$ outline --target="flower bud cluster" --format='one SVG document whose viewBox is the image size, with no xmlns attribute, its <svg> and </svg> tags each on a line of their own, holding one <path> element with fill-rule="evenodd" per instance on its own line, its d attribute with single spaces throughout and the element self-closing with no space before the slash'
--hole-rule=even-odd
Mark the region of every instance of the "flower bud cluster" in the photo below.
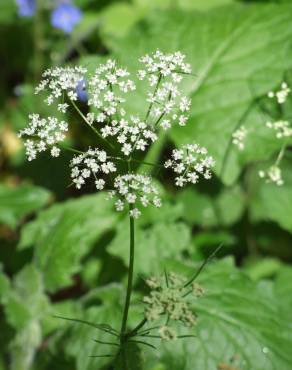
<svg viewBox="0 0 292 370">
<path fill-rule="evenodd" d="M 199 180 L 200 176 L 202 176 L 206 179 L 211 179 L 211 172 L 210 170 L 215 164 L 213 157 L 207 155 L 208 153 L 206 148 L 202 147 L 197 144 L 185 144 L 180 149 L 176 149 L 172 151 L 172 158 L 168 160 L 164 163 L 165 168 L 171 168 L 177 175 L 175 178 L 175 184 L 180 187 L 184 186 L 188 183 L 196 184 Z"/>
<path fill-rule="evenodd" d="M 245 126 L 241 126 L 240 128 L 233 132 L 232 137 L 232 143 L 237 146 L 239 150 L 243 150 L 245 147 L 245 140 L 248 133 L 247 128 L 246 130 Z"/>
<path fill-rule="evenodd" d="M 41 118 L 39 114 L 30 114 L 29 117 L 29 123 L 27 127 L 19 132 L 19 137 L 26 136 L 31 137 L 25 140 L 24 144 L 26 149 L 26 154 L 29 161 L 30 161 L 36 158 L 37 153 L 43 152 L 50 148 L 51 157 L 58 157 L 60 153 L 60 149 L 56 145 L 57 143 L 62 142 L 65 138 L 65 134 L 68 130 L 68 124 L 63 121 L 59 121 L 56 117 Z"/>
<path fill-rule="evenodd" d="M 172 340 L 173 340 L 177 339 L 177 335 L 176 331 L 172 328 L 168 326 L 164 325 L 159 328 L 158 332 L 161 338 L 162 339 L 167 341 Z"/>
<path fill-rule="evenodd" d="M 172 124 L 178 122 L 179 125 L 184 126 L 188 118 L 187 113 L 190 109 L 191 101 L 187 97 L 182 95 L 178 87 L 182 80 L 184 74 L 191 74 L 191 65 L 184 62 L 185 57 L 182 53 L 178 52 L 171 54 L 165 54 L 158 50 L 150 55 L 146 55 L 140 58 L 140 62 L 144 65 L 144 69 L 140 69 L 138 72 L 138 78 L 142 80 L 146 79 L 150 86 L 151 90 L 148 94 L 148 99 L 146 100 L 150 103 L 150 107 L 147 113 L 147 119 L 150 118 L 151 124 L 155 127 L 160 127 L 164 130 L 171 128 Z"/>
<path fill-rule="evenodd" d="M 193 312 L 190 306 L 189 299 L 192 296 L 196 298 L 201 297 L 204 292 L 202 288 L 197 283 L 190 286 L 187 285 L 184 278 L 171 272 L 166 278 L 160 277 L 159 278 L 155 277 L 146 280 L 146 283 L 151 290 L 149 295 L 144 297 L 143 301 L 147 305 L 145 311 L 145 316 L 148 321 L 160 320 L 164 314 L 170 320 L 178 321 L 189 327 L 196 325 L 196 316 Z M 158 330 L 163 339 L 173 339 L 177 337 L 175 331 L 167 326 L 163 326 Z"/>
<path fill-rule="evenodd" d="M 158 195 L 158 191 L 156 187 L 152 184 L 152 179 L 148 176 L 140 174 L 130 174 L 120 175 L 115 178 L 114 185 L 114 190 L 109 193 L 110 198 L 111 197 L 115 196 L 119 198 L 116 202 L 115 205 L 117 211 L 121 211 L 124 210 L 126 204 L 130 205 L 130 216 L 134 218 L 138 218 L 141 214 L 140 207 L 146 207 L 151 204 L 159 208 L 161 205 L 161 200 Z"/>
<path fill-rule="evenodd" d="M 275 131 L 276 135 L 277 138 L 280 139 L 290 137 L 292 136 L 292 129 L 291 125 L 289 121 L 279 120 L 280 121 L 271 122 L 267 122 L 265 126 Z"/>
<path fill-rule="evenodd" d="M 286 103 L 285 102 L 290 92 L 291 91 L 286 82 L 282 82 L 281 87 L 281 89 L 275 92 L 271 91 L 268 93 L 268 97 L 271 98 L 276 98 L 277 102 L 280 104 Z"/>
<path fill-rule="evenodd" d="M 87 179 L 93 176 L 95 180 L 95 185 L 97 190 L 103 190 L 105 186 L 105 180 L 100 177 L 102 175 L 107 175 L 116 172 L 116 167 L 114 163 L 108 159 L 107 153 L 103 150 L 97 149 L 98 148 L 93 149 L 89 148 L 87 152 L 81 154 L 73 157 L 70 163 L 71 168 L 71 177 L 77 189 L 80 189 Z"/>
</svg>

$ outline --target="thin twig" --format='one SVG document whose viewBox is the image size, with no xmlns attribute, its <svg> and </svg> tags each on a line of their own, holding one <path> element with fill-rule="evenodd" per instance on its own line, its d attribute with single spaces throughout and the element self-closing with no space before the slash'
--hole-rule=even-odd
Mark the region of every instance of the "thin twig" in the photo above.
<svg viewBox="0 0 292 370">
<path fill-rule="evenodd" d="M 154 349 L 158 349 L 153 345 L 143 341 L 129 340 L 128 341 L 128 342 L 141 344 L 145 345 Z"/>
<path fill-rule="evenodd" d="M 119 345 L 118 343 L 110 342 L 105 342 L 100 340 L 94 339 L 93 340 L 94 342 L 106 345 L 111 345 L 120 347 L 119 346 Z"/>
<path fill-rule="evenodd" d="M 142 331 L 137 333 L 139 336 L 139 334 L 143 334 L 145 332 L 151 332 L 149 331 L 154 330 L 160 328 L 160 326 L 154 326 L 156 327 L 152 327 L 142 330 Z"/>
<path fill-rule="evenodd" d="M 164 267 L 164 272 L 166 284 L 167 287 L 169 287 L 168 275 L 166 270 Z"/>
<path fill-rule="evenodd" d="M 98 130 L 95 129 L 93 125 L 89 123 L 89 122 L 85 116 L 73 100 L 70 99 L 70 101 L 75 109 L 88 126 L 95 132 L 97 136 L 105 142 L 113 149 L 114 149 L 114 146 L 106 139 L 100 134 Z"/>
<path fill-rule="evenodd" d="M 142 321 L 141 319 L 141 322 L 129 333 L 128 334 L 130 337 L 136 334 L 139 330 L 140 329 L 147 323 L 147 319 L 145 318 L 144 317 Z"/>
<path fill-rule="evenodd" d="M 78 319 L 74 319 L 60 316 L 54 315 L 53 317 L 65 320 L 83 324 L 90 326 L 105 332 L 114 336 L 119 337 L 119 335 L 117 331 L 106 324 L 95 324 L 85 320 Z"/>
<path fill-rule="evenodd" d="M 79 154 L 84 154 L 84 152 L 82 151 L 80 151 L 76 149 L 70 147 L 64 146 L 62 146 L 63 149 Z"/>
<path fill-rule="evenodd" d="M 208 262 L 210 262 L 220 249 L 222 248 L 223 244 L 222 242 L 215 250 L 215 251 L 212 252 L 203 262 L 192 278 L 186 283 L 185 283 L 184 287 L 186 287 L 190 285 L 199 275 L 204 268 Z"/>
</svg>

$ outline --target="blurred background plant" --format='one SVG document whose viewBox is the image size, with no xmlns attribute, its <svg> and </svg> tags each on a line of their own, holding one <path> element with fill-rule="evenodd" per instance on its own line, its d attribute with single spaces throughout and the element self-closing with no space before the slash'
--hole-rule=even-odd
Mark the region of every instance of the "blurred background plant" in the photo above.
<svg viewBox="0 0 292 370">
<path fill-rule="evenodd" d="M 259 170 L 274 163 L 283 144 L 266 125 L 268 121 L 291 120 L 292 99 L 290 94 L 283 106 L 267 96 L 268 92 L 279 90 L 283 81 L 292 86 L 292 10 L 291 1 L 182 0 L 134 0 L 130 1 L 88 0 L 2 0 L 0 4 L 0 182 L 0 330 L 1 334 L 0 369 L 25 370 L 69 369 L 80 370 L 111 369 L 110 358 L 90 358 L 101 352 L 100 347 L 93 339 L 106 341 L 107 337 L 93 328 L 58 320 L 53 315 L 76 317 L 85 320 L 110 323 L 114 328 L 120 321 L 128 257 L 127 220 L 114 212 L 102 194 L 94 194 L 94 187 L 84 187 L 81 194 L 69 185 L 69 170 L 66 154 L 51 162 L 46 155 L 28 164 L 17 132 L 26 126 L 28 113 L 42 110 L 48 116 L 51 107 L 45 107 L 33 90 L 43 70 L 51 66 L 81 64 L 92 70 L 109 56 L 135 71 L 137 58 L 158 48 L 166 52 L 182 51 L 191 63 L 195 74 L 184 86 L 192 102 L 191 117 L 186 127 L 180 130 L 175 129 L 152 148 L 149 157 L 153 162 L 164 158 L 174 146 L 193 140 L 207 147 L 216 159 L 216 180 L 177 192 L 166 177 L 161 180 L 165 207 L 161 210 L 147 210 L 138 223 L 136 271 L 143 275 L 135 283 L 137 308 L 132 315 L 133 323 L 139 321 L 141 308 L 138 304 L 147 290 L 141 278 L 159 274 L 165 269 L 184 274 L 191 273 L 220 243 L 224 245 L 217 257 L 200 275 L 198 280 L 205 290 L 205 296 L 193 302 L 193 308 L 199 317 L 193 333 L 197 338 L 160 345 L 157 352 L 142 353 L 135 347 L 130 369 L 162 370 L 271 369 L 291 370 L 292 364 L 291 344 L 292 286 L 292 201 L 291 138 L 287 140 L 285 154 L 281 162 L 283 186 L 267 183 L 258 176 Z M 91 135 L 79 125 L 75 125 L 68 140 L 82 150 L 93 144 Z M 234 133 L 243 126 L 247 133 L 243 151 L 233 145 Z M 74 124 L 79 118 L 70 111 L 67 119 Z M 80 85 L 79 96 L 86 101 L 86 91 Z M 130 103 L 138 110 L 141 103 L 138 99 Z"/>
</svg>

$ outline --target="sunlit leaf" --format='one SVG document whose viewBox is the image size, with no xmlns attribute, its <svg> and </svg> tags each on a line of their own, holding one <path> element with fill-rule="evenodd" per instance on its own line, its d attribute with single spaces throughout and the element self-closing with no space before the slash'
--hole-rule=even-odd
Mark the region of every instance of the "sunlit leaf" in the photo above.
<svg viewBox="0 0 292 370">
<path fill-rule="evenodd" d="M 78 199 L 69 201 L 55 205 L 40 214 L 36 220 L 26 225 L 23 229 L 20 244 L 21 249 L 34 246 L 35 250 L 35 263 L 42 272 L 44 277 L 46 288 L 52 291 L 72 283 L 72 275 L 80 271 L 81 265 L 81 260 L 90 250 L 98 239 L 104 233 L 114 227 L 118 216 L 112 209 L 112 204 L 106 200 L 104 194 L 85 196 Z"/>
<path fill-rule="evenodd" d="M 17 187 L 13 187 L 5 185 L 0 185 L 0 223 L 10 226 L 11 228 L 15 228 L 24 217 L 43 207 L 43 206 L 47 204 L 51 196 L 50 192 L 42 188 L 30 185 L 22 185 Z"/>
</svg>

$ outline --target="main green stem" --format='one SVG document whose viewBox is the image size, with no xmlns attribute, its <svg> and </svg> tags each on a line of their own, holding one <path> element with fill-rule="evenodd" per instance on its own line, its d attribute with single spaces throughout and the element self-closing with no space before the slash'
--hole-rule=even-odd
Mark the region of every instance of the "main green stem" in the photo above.
<svg viewBox="0 0 292 370">
<path fill-rule="evenodd" d="M 130 250 L 129 263 L 128 278 L 127 287 L 126 298 L 124 307 L 122 323 L 121 330 L 121 341 L 124 341 L 127 327 L 128 314 L 130 305 L 130 301 L 132 292 L 133 281 L 134 261 L 135 241 L 135 237 L 134 218 L 130 216 L 129 215 L 130 227 Z M 129 207 L 130 211 L 134 208 L 131 204 Z"/>
</svg>

